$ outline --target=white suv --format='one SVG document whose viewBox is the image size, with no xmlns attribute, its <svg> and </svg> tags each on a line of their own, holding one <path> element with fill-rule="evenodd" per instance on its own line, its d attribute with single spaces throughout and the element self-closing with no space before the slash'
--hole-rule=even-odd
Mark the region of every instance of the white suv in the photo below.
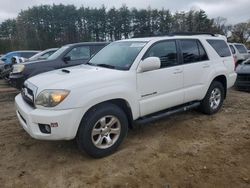
<svg viewBox="0 0 250 188">
<path fill-rule="evenodd" d="M 240 43 L 229 43 L 229 46 L 231 50 L 233 55 L 234 55 L 235 59 L 236 67 L 239 63 L 240 64 L 244 61 L 250 57 L 250 56 L 247 49 L 245 45 Z"/>
<path fill-rule="evenodd" d="M 223 101 L 226 97 L 227 88 L 233 86 L 236 79 L 233 57 L 224 38 L 211 35 L 202 35 L 180 36 L 173 36 L 146 38 L 137 38 L 113 42 L 103 49 L 86 64 L 65 69 L 58 70 L 38 75 L 27 80 L 21 93 L 15 97 L 17 116 L 24 129 L 34 138 L 48 140 L 68 140 L 76 138 L 79 148 L 94 157 L 101 157 L 106 156 L 114 152 L 122 142 L 127 134 L 128 128 L 132 126 L 134 122 L 145 123 L 178 112 L 184 111 L 196 107 L 206 114 L 214 114 L 221 108 Z"/>
</svg>

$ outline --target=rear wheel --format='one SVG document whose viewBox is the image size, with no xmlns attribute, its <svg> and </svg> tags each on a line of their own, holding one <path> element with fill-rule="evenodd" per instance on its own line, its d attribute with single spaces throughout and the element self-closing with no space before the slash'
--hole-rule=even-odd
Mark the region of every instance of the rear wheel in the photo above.
<svg viewBox="0 0 250 188">
<path fill-rule="evenodd" d="M 111 103 L 104 103 L 93 108 L 86 114 L 82 121 L 78 131 L 77 138 L 77 143 L 81 151 L 84 151 L 91 156 L 97 158 L 104 157 L 111 154 L 116 151 L 116 150 L 122 142 L 127 134 L 128 128 L 128 121 L 125 113 L 117 106 Z"/>
<path fill-rule="evenodd" d="M 208 114 L 213 114 L 219 111 L 223 103 L 225 94 L 224 88 L 221 82 L 215 81 L 210 85 L 210 86 L 205 97 L 202 101 L 200 107 L 200 109 L 203 113 Z"/>
</svg>

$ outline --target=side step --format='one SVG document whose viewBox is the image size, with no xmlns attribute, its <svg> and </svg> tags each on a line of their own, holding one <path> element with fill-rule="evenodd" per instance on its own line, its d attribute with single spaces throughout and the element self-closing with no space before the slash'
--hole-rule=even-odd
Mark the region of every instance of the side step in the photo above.
<svg viewBox="0 0 250 188">
<path fill-rule="evenodd" d="M 195 102 L 193 103 L 187 103 L 189 104 L 179 106 L 175 108 L 173 108 L 156 113 L 155 113 L 151 115 L 146 116 L 142 118 L 137 119 L 135 122 L 135 124 L 144 124 L 156 121 L 157 120 L 161 119 L 165 117 L 167 117 L 174 114 L 184 112 L 197 107 L 200 105 L 200 102 Z"/>
</svg>

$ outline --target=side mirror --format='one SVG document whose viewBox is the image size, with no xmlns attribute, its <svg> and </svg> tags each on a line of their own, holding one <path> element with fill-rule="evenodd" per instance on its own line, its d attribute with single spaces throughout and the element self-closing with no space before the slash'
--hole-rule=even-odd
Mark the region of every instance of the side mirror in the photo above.
<svg viewBox="0 0 250 188">
<path fill-rule="evenodd" d="M 70 62 L 71 58 L 70 56 L 67 56 L 63 58 L 63 61 L 66 63 L 68 63 L 69 60 Z"/>
<path fill-rule="evenodd" d="M 161 65 L 161 63 L 160 58 L 156 57 L 149 57 L 145 59 L 140 63 L 139 68 L 139 72 L 145 72 L 159 69 Z"/>
</svg>

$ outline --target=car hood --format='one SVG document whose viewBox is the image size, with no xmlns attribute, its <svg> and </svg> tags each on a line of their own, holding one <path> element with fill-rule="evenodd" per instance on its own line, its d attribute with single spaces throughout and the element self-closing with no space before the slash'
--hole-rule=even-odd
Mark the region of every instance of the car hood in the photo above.
<svg viewBox="0 0 250 188">
<path fill-rule="evenodd" d="M 250 74 L 250 64 L 241 64 L 240 66 L 239 64 L 236 70 L 237 73 L 240 74 Z"/>
<path fill-rule="evenodd" d="M 123 71 L 93 66 L 87 65 L 80 65 L 78 66 L 70 67 L 53 71 L 48 72 L 32 77 L 26 81 L 28 81 L 40 89 L 38 90 L 49 89 L 71 89 L 86 86 L 86 87 L 91 86 L 93 86 L 93 84 L 99 85 L 101 83 L 107 82 L 111 82 L 116 80 L 123 76 L 128 71 Z"/>
</svg>

